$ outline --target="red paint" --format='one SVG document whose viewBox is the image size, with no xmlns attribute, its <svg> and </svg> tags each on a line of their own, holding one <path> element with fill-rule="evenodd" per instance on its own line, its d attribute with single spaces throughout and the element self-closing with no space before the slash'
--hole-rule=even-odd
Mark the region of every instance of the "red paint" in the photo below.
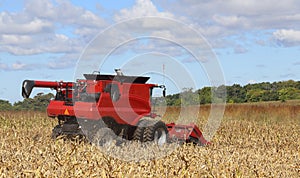
<svg viewBox="0 0 300 178">
<path fill-rule="evenodd" d="M 49 117 L 53 117 L 64 116 L 89 119 L 94 120 L 98 120 L 104 117 L 109 117 L 114 119 L 117 123 L 121 124 L 136 125 L 141 118 L 145 116 L 149 116 L 155 118 L 156 114 L 151 112 L 151 90 L 156 87 L 161 87 L 155 84 L 145 84 L 150 77 L 121 76 L 111 75 L 105 75 L 85 74 L 86 79 L 77 80 L 77 83 L 70 82 L 36 81 L 26 80 L 23 82 L 22 95 L 28 98 L 33 87 L 51 88 L 56 90 L 57 94 L 55 99 L 50 101 L 47 111 Z M 203 145 L 210 144 L 203 137 L 202 133 L 195 124 L 183 125 L 178 125 L 171 123 L 167 125 L 170 137 L 174 137 L 180 140 L 188 141 L 192 137 L 198 139 Z M 116 91 L 114 96 L 114 91 Z"/>
<path fill-rule="evenodd" d="M 188 141 L 189 141 L 190 137 L 197 139 L 204 145 L 207 145 L 212 144 L 206 140 L 203 136 L 201 131 L 200 130 L 196 125 L 192 123 L 185 125 L 181 124 L 169 123 L 170 124 L 166 124 L 168 129 L 169 135 L 170 138 L 174 138 L 179 140 Z"/>
</svg>

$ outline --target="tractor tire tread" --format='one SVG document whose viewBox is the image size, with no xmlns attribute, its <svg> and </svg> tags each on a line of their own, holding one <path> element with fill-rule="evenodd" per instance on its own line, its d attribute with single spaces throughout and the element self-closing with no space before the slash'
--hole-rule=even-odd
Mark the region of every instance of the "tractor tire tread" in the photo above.
<svg viewBox="0 0 300 178">
<path fill-rule="evenodd" d="M 151 124 L 151 120 L 147 118 L 142 118 L 144 119 L 141 119 L 137 125 L 137 127 L 133 135 L 133 140 L 137 141 L 144 142 L 144 133 L 146 128 Z"/>
<path fill-rule="evenodd" d="M 161 128 L 159 127 L 165 128 L 163 129 L 167 132 L 166 133 L 168 132 L 166 127 L 165 123 L 161 121 L 153 120 L 151 126 L 150 126 L 146 128 L 145 127 L 144 136 L 144 142 L 148 142 L 148 141 L 150 142 L 154 140 L 154 137 L 156 129 Z"/>
</svg>

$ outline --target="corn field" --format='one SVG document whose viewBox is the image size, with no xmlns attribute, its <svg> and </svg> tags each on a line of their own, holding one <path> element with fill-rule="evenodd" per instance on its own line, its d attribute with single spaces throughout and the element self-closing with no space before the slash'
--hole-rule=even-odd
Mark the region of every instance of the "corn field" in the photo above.
<svg viewBox="0 0 300 178">
<path fill-rule="evenodd" d="M 77 140 L 58 139 L 51 140 L 51 131 L 57 121 L 46 117 L 46 113 L 20 112 L 0 112 L 0 177 L 299 177 L 300 173 L 300 103 L 298 101 L 282 103 L 230 104 L 226 106 L 224 118 L 219 129 L 211 141 L 212 145 L 201 147 L 190 144 L 185 144 L 177 148 L 166 156 L 158 159 L 135 162 L 127 162 L 103 153 L 98 147 L 92 144 Z M 202 128 L 209 113 L 210 106 L 201 106 L 197 124 Z M 117 154 L 135 154 L 134 149 L 139 145 L 127 146 L 114 148 Z M 163 117 L 168 122 L 178 114 L 178 108 L 170 107 Z M 157 146 L 153 145 L 153 155 Z"/>
</svg>

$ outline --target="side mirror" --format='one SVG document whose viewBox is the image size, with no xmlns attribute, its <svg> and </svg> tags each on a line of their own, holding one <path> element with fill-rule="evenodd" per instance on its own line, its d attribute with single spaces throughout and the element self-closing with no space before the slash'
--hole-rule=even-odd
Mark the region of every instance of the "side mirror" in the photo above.
<svg viewBox="0 0 300 178">
<path fill-rule="evenodd" d="M 35 86 L 35 82 L 31 80 L 25 80 L 24 82 L 23 80 L 22 89 L 22 94 L 23 98 L 29 98 L 30 95 L 34 86 Z"/>
<path fill-rule="evenodd" d="M 163 91 L 163 97 L 166 97 L 166 88 L 164 88 Z"/>
</svg>

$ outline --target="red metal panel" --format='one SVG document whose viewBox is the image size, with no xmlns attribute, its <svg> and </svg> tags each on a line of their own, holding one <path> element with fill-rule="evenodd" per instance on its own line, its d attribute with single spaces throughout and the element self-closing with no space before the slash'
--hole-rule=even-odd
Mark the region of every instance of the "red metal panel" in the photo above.
<svg viewBox="0 0 300 178">
<path fill-rule="evenodd" d="M 66 88 L 67 84 L 68 86 L 69 87 L 73 87 L 73 83 L 71 82 L 61 82 L 45 81 L 34 81 L 35 87 L 48 88 L 57 88 L 59 87 Z"/>
<path fill-rule="evenodd" d="M 185 125 L 181 124 L 176 125 L 175 123 L 169 123 L 171 124 L 166 124 L 166 125 L 168 129 L 170 138 L 175 138 L 179 140 L 188 141 L 190 140 L 187 140 L 191 137 L 198 139 L 203 145 L 205 145 L 212 144 L 206 140 L 203 136 L 202 133 L 198 127 L 194 124 L 193 123 Z"/>
<path fill-rule="evenodd" d="M 75 114 L 76 117 L 78 118 L 82 118 L 94 120 L 97 120 L 101 118 L 97 107 L 95 103 L 83 102 L 76 102 L 74 106 Z"/>
<path fill-rule="evenodd" d="M 65 102 L 63 101 L 51 100 L 47 108 L 47 112 L 49 117 L 56 117 L 60 115 L 66 115 L 65 112 L 67 108 L 68 114 L 69 112 L 68 116 L 73 116 L 75 115 L 73 106 L 69 106 L 65 105 Z"/>
</svg>

